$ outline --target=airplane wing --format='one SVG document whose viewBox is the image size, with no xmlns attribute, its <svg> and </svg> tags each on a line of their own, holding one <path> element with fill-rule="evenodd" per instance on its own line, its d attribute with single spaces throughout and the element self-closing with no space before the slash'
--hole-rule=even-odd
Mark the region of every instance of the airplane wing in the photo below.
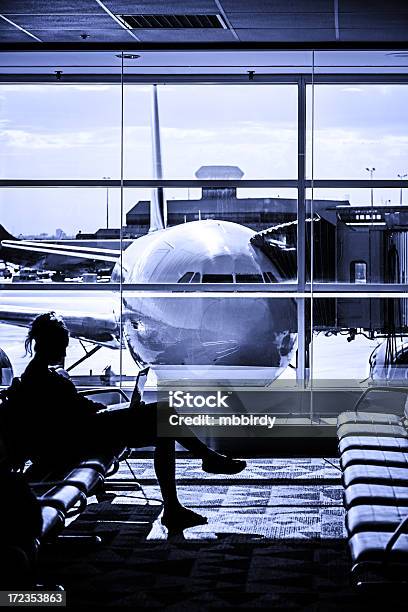
<svg viewBox="0 0 408 612">
<path fill-rule="evenodd" d="M 3 290 L 0 308 L 0 323 L 23 327 L 29 327 L 34 318 L 41 313 L 54 310 L 63 317 L 72 337 L 99 345 L 114 348 L 120 348 L 120 328 L 114 313 L 117 306 L 118 296 L 112 292 L 95 292 L 90 291 L 74 293 L 66 291 L 48 292 L 44 286 L 44 291 L 36 293 L 22 290 L 18 292 Z M 0 258 L 8 262 L 29 265 L 36 268 L 41 267 L 47 270 L 86 269 L 86 262 L 89 262 L 91 269 L 95 270 L 95 263 L 101 262 L 104 266 L 108 265 L 112 268 L 120 258 L 120 250 L 78 245 L 68 241 L 53 242 L 21 240 L 11 235 L 0 224 Z"/>
<path fill-rule="evenodd" d="M 74 270 L 83 271 L 95 271 L 103 266 L 112 269 L 120 257 L 120 249 L 101 248 L 93 245 L 82 246 L 79 241 L 62 240 L 58 242 L 25 240 L 14 238 L 4 227 L 0 225 L 0 239 L 1 243 L 0 258 L 6 262 L 45 270 L 62 271 Z"/>
<path fill-rule="evenodd" d="M 39 295 L 34 296 L 27 291 L 22 296 L 20 290 L 17 295 L 10 290 L 2 299 L 0 310 L 0 323 L 23 327 L 29 327 L 34 318 L 44 312 L 54 310 L 62 316 L 69 330 L 71 337 L 89 342 L 98 345 L 116 349 L 120 348 L 120 327 L 114 312 L 115 304 L 115 296 L 109 296 L 104 292 L 98 292 L 98 296 L 90 296 L 87 291 L 85 295 L 61 296 L 60 292 L 49 293 L 43 292 Z M 75 307 L 70 305 L 74 299 Z"/>
<path fill-rule="evenodd" d="M 1 245 L 4 250 L 4 254 L 7 258 L 7 252 L 11 255 L 13 251 L 24 251 L 28 253 L 36 253 L 44 255 L 54 255 L 69 256 L 81 259 L 90 259 L 100 261 L 106 261 L 116 263 L 119 259 L 120 255 L 120 251 L 111 249 L 106 249 L 94 247 L 83 247 L 76 245 L 65 245 L 61 243 L 56 244 L 40 241 L 18 240 L 2 240 Z"/>
</svg>

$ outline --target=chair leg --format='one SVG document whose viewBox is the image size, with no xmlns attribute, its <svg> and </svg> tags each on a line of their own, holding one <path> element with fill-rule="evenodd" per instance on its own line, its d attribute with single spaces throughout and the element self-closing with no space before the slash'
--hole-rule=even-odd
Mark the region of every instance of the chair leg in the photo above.
<svg viewBox="0 0 408 612">
<path fill-rule="evenodd" d="M 49 544 L 54 544 L 55 543 L 65 545 L 71 545 L 75 546 L 80 544 L 92 546 L 98 546 L 102 543 L 102 539 L 99 535 L 81 534 L 61 534 L 52 542 Z"/>
<path fill-rule="evenodd" d="M 110 479 L 104 482 L 104 488 L 118 488 L 136 490 L 142 490 L 141 484 L 136 481 L 130 478 L 123 479 Z"/>
</svg>

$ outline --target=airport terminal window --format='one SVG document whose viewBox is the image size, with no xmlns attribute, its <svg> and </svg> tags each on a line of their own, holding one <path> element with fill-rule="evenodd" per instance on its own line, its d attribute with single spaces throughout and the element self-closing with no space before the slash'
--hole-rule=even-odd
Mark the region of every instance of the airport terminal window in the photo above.
<svg viewBox="0 0 408 612">
<path fill-rule="evenodd" d="M 76 84 L 69 84 L 62 82 L 49 84 L 32 84 L 26 83 L 0 84 L 0 117 L 2 121 L 1 138 L 2 155 L 1 160 L 1 176 L 5 178 L 38 179 L 101 179 L 105 176 L 115 179 L 120 179 L 120 146 L 121 138 L 120 107 L 120 88 L 114 85 L 91 86 Z M 138 117 L 142 111 L 143 105 L 139 103 Z"/>
<path fill-rule="evenodd" d="M 263 277 L 265 282 L 269 283 L 273 283 L 277 282 L 277 280 L 275 276 L 269 271 L 263 273 Z"/>
<path fill-rule="evenodd" d="M 343 186 L 314 189 L 314 199 L 309 201 L 314 213 L 313 232 L 313 281 L 321 283 L 341 284 L 345 283 L 395 285 L 408 283 L 408 239 L 406 227 L 406 216 L 405 189 L 392 187 L 355 188 L 350 186 Z M 306 228 L 307 238 L 311 241 L 311 228 L 309 224 Z"/>
<path fill-rule="evenodd" d="M 264 282 L 264 277 L 260 274 L 235 274 L 235 279 L 237 283 L 260 283 Z"/>
<path fill-rule="evenodd" d="M 187 272 L 176 282 L 181 283 L 189 283 L 195 274 L 192 272 Z"/>
<path fill-rule="evenodd" d="M 313 94 L 314 109 L 313 116 L 313 176 L 312 178 L 311 150 L 309 150 L 307 174 L 309 178 L 320 179 L 371 179 L 396 179 L 407 172 L 408 164 L 408 128 L 406 118 L 406 109 L 408 105 L 408 85 L 385 82 L 376 84 L 372 83 L 315 84 Z M 308 89 L 309 113 L 309 124 L 308 135 L 311 140 L 311 85 Z"/>
<path fill-rule="evenodd" d="M 234 279 L 232 274 L 217 274 L 211 273 L 213 274 L 203 274 L 202 277 L 202 282 L 205 283 L 230 283 L 234 282 Z"/>
<path fill-rule="evenodd" d="M 129 344 L 135 334 L 150 341 L 163 361 L 172 353 L 169 340 L 177 328 L 177 343 L 184 330 L 190 330 L 193 310 L 199 305 L 200 327 L 190 337 L 189 354 L 194 354 L 194 341 L 206 348 L 197 359 L 217 344 L 214 358 L 227 364 L 228 358 L 259 363 L 265 356 L 238 349 L 236 331 L 229 323 L 241 315 L 246 327 L 254 317 L 273 321 L 263 336 L 282 340 L 273 357 L 285 358 L 278 380 L 298 380 L 312 388 L 320 379 L 334 377 L 339 361 L 348 360 L 350 377 L 353 351 L 358 365 L 354 372 L 363 380 L 371 351 L 398 335 L 404 347 L 408 326 L 406 287 L 408 282 L 407 199 L 408 148 L 405 115 L 408 88 L 402 83 L 370 83 L 355 76 L 352 83 L 341 82 L 339 75 L 325 75 L 325 84 L 311 78 L 311 68 L 285 75 L 285 84 L 274 74 L 263 75 L 264 82 L 235 83 L 226 73 L 224 82 L 154 84 L 153 77 L 140 84 L 124 79 L 124 130 L 121 134 L 121 79 L 87 83 L 19 83 L 0 86 L 3 151 L 1 178 L 15 180 L 14 184 L 1 183 L 0 198 L 3 249 L 15 259 L 0 269 L 7 312 L 0 321 L 1 346 L 11 357 L 19 374 L 25 363 L 19 351 L 26 330 L 9 324 L 14 312 L 29 316 L 26 308 L 65 307 L 75 328 L 69 360 L 83 385 L 131 384 L 138 368 Z M 174 268 L 179 283 L 199 283 L 259 283 L 268 297 L 248 295 L 254 288 L 246 286 L 243 301 L 207 295 L 202 304 L 185 294 L 168 300 L 167 292 L 178 291 L 166 278 L 175 247 L 189 257 L 203 233 L 188 234 L 189 223 L 216 223 L 235 224 L 244 250 L 253 248 L 260 262 L 258 272 L 245 272 L 253 266 L 206 266 L 199 260 Z M 154 247 L 147 273 L 141 246 L 161 235 L 153 230 L 184 225 L 189 239 Z M 163 303 L 175 319 L 167 336 L 154 333 L 150 324 L 155 317 L 165 326 Z M 155 129 L 161 145 L 161 160 L 151 164 Z M 154 125 L 150 113 L 153 91 L 157 91 L 158 121 Z M 401 297 L 370 297 L 373 291 L 401 291 Z M 156 303 L 147 285 L 160 282 L 161 296 Z M 38 256 L 35 262 L 26 255 L 29 245 Z M 306 151 L 307 169 L 300 161 Z M 351 294 L 340 295 L 343 285 Z M 121 144 L 124 164 L 121 176 Z M 231 268 L 235 274 L 217 271 Z M 298 106 L 306 94 L 306 105 Z M 84 360 L 86 353 L 99 349 Z M 355 186 L 354 179 L 366 181 Z"/>
<path fill-rule="evenodd" d="M 273 84 L 263 83 L 250 88 L 245 84 L 174 84 L 158 85 L 157 92 L 162 138 L 162 177 L 172 179 L 193 179 L 218 178 L 202 167 L 218 167 L 223 169 L 223 177 L 228 178 L 232 167 L 237 167 L 245 179 L 296 178 L 297 172 L 297 88 L 295 84 L 278 83 Z M 140 118 L 132 111 L 136 106 L 127 100 L 131 98 L 133 85 L 127 85 L 125 89 L 125 123 L 129 132 L 127 156 L 125 178 L 133 178 L 138 164 L 138 155 L 145 154 L 145 144 L 142 148 L 131 139 L 134 133 L 139 134 Z"/>
</svg>

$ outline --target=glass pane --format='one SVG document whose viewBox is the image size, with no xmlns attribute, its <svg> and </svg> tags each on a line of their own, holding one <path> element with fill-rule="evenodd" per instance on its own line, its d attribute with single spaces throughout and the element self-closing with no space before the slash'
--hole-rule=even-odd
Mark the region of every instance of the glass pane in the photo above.
<svg viewBox="0 0 408 612">
<path fill-rule="evenodd" d="M 64 82 L 57 82 L 50 84 L 43 83 L 31 84 L 0 84 L 0 112 L 1 128 L 0 133 L 1 147 L 0 170 L 2 178 L 31 179 L 101 179 L 105 177 L 120 179 L 120 118 L 121 98 L 119 85 L 81 84 L 68 84 Z"/>
<path fill-rule="evenodd" d="M 297 206 L 296 189 L 259 189 L 222 187 L 201 189 L 192 187 L 159 190 L 124 189 L 124 236 L 125 260 L 124 283 L 149 282 L 162 283 L 201 282 L 191 275 L 199 274 L 202 282 L 232 282 L 287 283 L 296 281 L 297 251 Z M 160 208 L 168 225 L 164 231 L 149 231 L 156 223 Z M 141 242 L 133 239 L 142 237 Z"/>
<path fill-rule="evenodd" d="M 77 385 L 84 387 L 118 385 L 121 379 L 121 365 L 127 362 L 120 357 L 120 301 L 118 292 L 106 290 L 120 253 L 120 189 L 53 189 L 49 188 L 25 189 L 0 189 L 0 215 L 2 219 L 0 257 L 4 263 L 1 269 L 3 287 L 0 317 L 0 346 L 9 358 L 15 375 L 20 375 L 30 359 L 23 348 L 28 326 L 36 316 L 52 310 L 63 317 L 70 332 L 71 338 L 64 366 Z M 56 290 L 55 282 L 61 283 L 64 288 Z M 126 368 L 126 376 L 131 375 L 132 369 Z M 90 290 L 88 285 L 95 286 L 95 290 Z"/>
<path fill-rule="evenodd" d="M 21 289 L 16 292 L 11 285 L 9 290 L 3 290 L 0 320 L 0 346 L 10 360 L 15 376 L 19 376 L 27 365 L 31 357 L 25 352 L 24 343 L 30 323 L 38 315 L 52 311 L 63 317 L 71 336 L 66 358 L 63 366 L 76 384 L 85 388 L 116 385 L 120 382 L 120 330 L 118 319 L 120 312 L 120 303 L 118 293 L 111 291 L 95 291 L 85 290 L 79 285 L 70 285 L 69 290 L 61 291 L 44 289 L 39 291 Z M 127 376 L 136 370 L 132 360 L 123 355 Z"/>
<path fill-rule="evenodd" d="M 307 87 L 308 117 L 308 144 L 307 177 L 317 179 L 394 179 L 408 172 L 408 129 L 406 119 L 406 109 L 408 105 L 408 86 L 404 84 L 381 83 L 377 84 L 356 83 L 340 84 L 315 84 L 313 95 L 311 86 Z M 315 105 L 312 117 L 312 101 Z M 312 120 L 314 128 L 312 141 Z M 314 154 L 312 164 L 312 145 Z"/>
<path fill-rule="evenodd" d="M 154 86 L 125 85 L 125 178 L 145 178 L 188 179 L 257 178 L 282 179 L 297 178 L 297 85 L 271 84 L 258 84 L 232 85 L 226 84 L 204 85 L 196 84 L 156 86 L 157 110 L 154 121 L 149 118 L 148 111 L 152 103 Z M 161 163 L 151 161 L 151 139 L 160 138 L 161 154 Z"/>
<path fill-rule="evenodd" d="M 315 293 L 313 316 L 313 346 L 312 351 L 313 393 L 313 405 L 315 414 L 333 419 L 341 412 L 351 409 L 363 390 L 369 386 L 386 384 L 405 386 L 408 376 L 408 296 L 395 298 L 391 296 L 370 298 L 362 293 L 352 297 L 340 297 L 320 298 Z M 402 414 L 406 397 L 396 398 L 394 393 L 381 395 L 381 402 L 377 401 L 379 395 L 375 396 L 375 402 L 362 410 L 374 409 L 378 411 L 398 413 Z"/>
<path fill-rule="evenodd" d="M 109 280 L 120 246 L 120 189 L 102 188 L 95 189 L 71 188 L 38 188 L 34 189 L 4 188 L 0 190 L 0 212 L 2 223 L 0 239 L 2 243 L 0 253 L 13 275 L 9 282 L 17 282 L 22 268 L 30 268 L 32 272 L 30 281 L 49 281 L 54 275 L 58 281 L 73 279 L 84 281 L 83 274 L 95 274 L 95 279 L 88 278 L 87 282 Z M 32 278 L 34 273 L 38 273 L 36 278 Z M 77 256 L 72 252 L 78 250 Z M 48 280 L 45 273 L 49 273 Z"/>
<path fill-rule="evenodd" d="M 62 234 L 64 239 L 74 237 L 79 233 L 84 234 L 94 232 L 98 230 L 119 230 L 120 220 L 120 189 L 104 187 L 102 180 L 100 187 L 91 189 L 81 188 L 1 188 L 0 193 L 0 202 L 2 223 L 8 231 L 18 236 L 30 237 L 34 239 L 47 238 L 57 238 Z"/>
<path fill-rule="evenodd" d="M 211 415 L 216 418 L 220 416 L 237 417 L 244 416 L 247 421 L 230 423 L 221 428 L 207 427 L 207 423 L 192 423 L 194 431 L 210 445 L 225 452 L 234 445 L 226 444 L 224 438 L 247 438 L 239 446 L 251 453 L 268 448 L 268 438 L 272 436 L 278 439 L 288 434 L 287 426 L 310 424 L 309 399 L 296 382 L 297 310 L 295 299 L 278 295 L 274 298 L 223 293 L 221 296 L 210 292 L 201 292 L 196 284 L 198 292 L 194 294 L 165 292 L 144 294 L 133 290 L 123 290 L 125 336 L 132 355 L 138 362 L 146 362 L 151 365 L 148 391 L 158 399 L 160 406 L 167 406 L 174 393 L 178 402 L 173 406 L 178 416 L 188 413 L 192 417 Z M 203 404 L 202 397 L 215 391 L 224 395 L 225 399 L 220 405 Z M 163 435 L 174 435 L 174 428 L 159 419 L 159 432 Z M 201 402 L 180 405 L 178 401 L 184 392 Z M 247 420 L 254 417 L 269 421 L 258 427 Z M 304 430 L 297 429 L 289 435 L 305 436 Z"/>
<path fill-rule="evenodd" d="M 372 283 L 405 284 L 408 280 L 408 207 L 405 201 L 406 195 L 404 189 L 377 188 L 372 190 L 341 187 L 315 190 L 308 190 L 308 217 L 313 219 L 313 281 L 318 282 L 368 284 Z M 310 223 L 307 230 L 310 241 Z"/>
</svg>

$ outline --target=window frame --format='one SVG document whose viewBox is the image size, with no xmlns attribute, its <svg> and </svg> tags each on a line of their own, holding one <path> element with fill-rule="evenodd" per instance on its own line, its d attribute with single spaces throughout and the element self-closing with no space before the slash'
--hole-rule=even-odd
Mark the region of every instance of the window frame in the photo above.
<svg viewBox="0 0 408 612">
<path fill-rule="evenodd" d="M 55 187 L 120 188 L 123 200 L 123 189 L 142 188 L 230 187 L 249 188 L 292 188 L 297 190 L 297 281 L 284 285 L 268 283 L 235 283 L 205 284 L 205 292 L 201 282 L 184 283 L 126 284 L 122 283 L 96 284 L 79 283 L 71 284 L 57 283 L 43 285 L 35 283 L 11 284 L 0 282 L 0 290 L 15 291 L 71 290 L 118 291 L 122 294 L 140 292 L 142 296 L 178 294 L 182 297 L 191 297 L 191 291 L 200 296 L 209 297 L 213 294 L 231 297 L 293 297 L 297 301 L 298 357 L 297 378 L 301 381 L 307 381 L 312 371 L 307 362 L 306 327 L 306 301 L 321 298 L 336 297 L 383 298 L 408 297 L 408 287 L 404 284 L 364 284 L 352 283 L 339 285 L 335 283 L 315 283 L 311 269 L 311 282 L 306 280 L 307 245 L 305 227 L 307 211 L 306 190 L 311 190 L 311 200 L 313 209 L 313 190 L 320 188 L 408 188 L 408 180 L 386 179 L 349 180 L 345 179 L 320 179 L 306 179 L 307 113 L 306 87 L 321 84 L 391 84 L 408 85 L 408 74 L 366 73 L 322 74 L 311 72 L 280 74 L 258 74 L 256 81 L 249 82 L 246 76 L 237 74 L 197 75 L 178 74 L 167 75 L 103 74 L 73 74 L 64 76 L 64 82 L 80 84 L 119 84 L 122 89 L 122 129 L 123 125 L 123 91 L 127 84 L 135 83 L 142 84 L 243 84 L 259 86 L 266 84 L 294 84 L 297 88 L 298 109 L 297 114 L 297 179 L 248 179 L 230 180 L 124 179 L 122 162 L 121 178 L 117 180 L 49 179 L 0 179 L 0 189 L 5 188 Z M 54 81 L 54 75 L 44 74 L 20 75 L 0 74 L 0 83 L 17 84 L 49 83 Z M 313 333 L 313 319 L 311 315 L 308 333 Z M 313 227 L 312 223 L 311 256 L 313 253 Z M 123 138 L 120 152 L 123 159 Z"/>
</svg>

